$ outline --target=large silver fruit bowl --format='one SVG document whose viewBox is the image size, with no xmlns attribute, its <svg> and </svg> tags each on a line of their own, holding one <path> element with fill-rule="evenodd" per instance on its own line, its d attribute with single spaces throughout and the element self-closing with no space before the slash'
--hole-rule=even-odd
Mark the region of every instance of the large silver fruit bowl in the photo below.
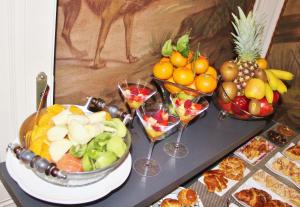
<svg viewBox="0 0 300 207">
<path fill-rule="evenodd" d="M 128 129 L 127 134 L 123 139 L 127 147 L 125 152 L 122 157 L 121 157 L 113 163 L 107 167 L 92 171 L 80 172 L 72 173 L 66 172 L 62 172 L 66 175 L 66 179 L 60 179 L 52 176 L 48 176 L 44 173 L 41 173 L 33 169 L 27 169 L 29 170 L 33 170 L 35 174 L 44 180 L 50 183 L 63 186 L 74 187 L 88 185 L 96 182 L 102 179 L 107 176 L 125 161 L 129 153 L 129 150 L 131 146 L 131 135 Z M 27 118 L 22 124 L 19 133 L 19 140 L 21 145 L 25 147 L 25 136 L 28 131 L 32 129 L 34 125 L 34 121 L 36 113 L 34 113 Z M 77 106 L 87 113 L 92 113 L 82 106 Z M 40 116 L 47 111 L 44 109 L 40 112 Z"/>
</svg>

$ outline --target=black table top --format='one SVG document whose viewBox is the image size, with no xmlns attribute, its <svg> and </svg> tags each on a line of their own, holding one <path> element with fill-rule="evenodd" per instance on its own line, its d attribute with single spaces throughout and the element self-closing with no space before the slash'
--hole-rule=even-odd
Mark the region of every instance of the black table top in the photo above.
<svg viewBox="0 0 300 207">
<path fill-rule="evenodd" d="M 180 159 L 175 159 L 170 157 L 164 153 L 163 148 L 164 144 L 172 139 L 176 139 L 177 133 L 162 141 L 156 143 L 153 151 L 152 158 L 157 160 L 160 164 L 161 168 L 160 174 L 154 177 L 145 178 L 140 176 L 133 170 L 131 172 L 126 182 L 117 189 L 105 197 L 101 199 L 79 206 L 95 206 L 116 207 L 120 206 L 124 207 L 141 206 L 148 206 L 198 174 L 206 168 L 236 148 L 262 130 L 266 126 L 266 121 L 243 121 L 227 118 L 223 121 L 218 121 L 218 111 L 214 106 L 210 106 L 205 115 L 205 117 L 199 118 L 189 125 L 184 131 L 181 141 L 188 147 L 190 152 L 187 157 Z M 0 163 L 0 178 L 8 191 L 18 206 L 61 206 L 61 205 L 43 202 L 23 192 L 9 175 L 5 167 L 5 163 Z M 137 123 L 137 118 L 134 124 L 134 129 L 132 130 L 133 138 L 131 153 L 133 162 L 138 158 L 146 156 L 149 146 L 149 142 L 145 135 L 141 125 Z"/>
</svg>

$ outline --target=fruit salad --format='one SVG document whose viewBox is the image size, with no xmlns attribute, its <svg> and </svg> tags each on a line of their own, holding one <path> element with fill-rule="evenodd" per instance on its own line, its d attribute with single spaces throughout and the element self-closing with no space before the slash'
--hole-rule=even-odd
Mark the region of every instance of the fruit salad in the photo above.
<svg viewBox="0 0 300 207">
<path fill-rule="evenodd" d="M 203 108 L 204 107 L 200 104 L 194 103 L 192 100 L 188 99 L 181 99 L 177 97 L 178 98 L 173 98 L 172 101 L 174 108 L 182 123 L 187 124 L 196 116 L 200 113 Z"/>
<path fill-rule="evenodd" d="M 41 117 L 37 125 L 35 125 L 33 129 L 27 132 L 26 136 L 30 137 L 30 144 L 29 149 L 36 154 L 41 156 L 48 160 L 57 164 L 58 168 L 67 172 L 75 172 L 90 171 L 107 167 L 119 159 L 126 152 L 127 146 L 123 139 L 127 133 L 127 128 L 120 119 L 111 117 L 107 112 L 103 111 L 86 114 L 77 106 L 64 106 L 56 104 L 55 105 L 48 107 L 46 111 Z"/>
<path fill-rule="evenodd" d="M 148 135 L 148 136 L 153 142 L 160 138 L 166 131 L 166 127 L 167 127 L 169 122 L 172 117 L 168 113 L 162 109 L 153 114 L 153 115 L 148 114 L 143 116 L 143 124 Z"/>
<path fill-rule="evenodd" d="M 123 94 L 130 108 L 135 109 L 139 108 L 145 101 L 150 94 L 151 94 L 151 90 L 149 88 L 143 87 L 136 85 L 130 85 L 129 87 L 124 90 Z"/>
</svg>

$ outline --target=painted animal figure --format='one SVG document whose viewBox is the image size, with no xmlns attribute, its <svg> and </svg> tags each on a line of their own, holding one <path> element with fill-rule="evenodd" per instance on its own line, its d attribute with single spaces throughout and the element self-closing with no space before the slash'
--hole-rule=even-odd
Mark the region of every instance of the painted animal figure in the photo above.
<svg viewBox="0 0 300 207">
<path fill-rule="evenodd" d="M 103 48 L 108 35 L 110 29 L 114 21 L 123 16 L 123 20 L 125 29 L 126 56 L 130 64 L 131 63 L 135 62 L 139 59 L 131 54 L 131 44 L 133 29 L 133 21 L 135 13 L 142 10 L 155 0 L 85 0 L 90 10 L 96 15 L 101 17 L 101 24 L 97 42 L 96 50 L 95 55 L 93 61 L 92 68 L 101 68 L 105 66 L 105 61 L 101 57 L 101 52 Z M 82 0 L 59 0 L 59 6 L 63 8 L 64 22 L 62 32 L 62 36 L 70 50 L 73 55 L 80 58 L 88 54 L 84 51 L 79 51 L 73 44 L 70 38 L 70 34 L 77 18 L 79 14 L 82 3 Z"/>
</svg>

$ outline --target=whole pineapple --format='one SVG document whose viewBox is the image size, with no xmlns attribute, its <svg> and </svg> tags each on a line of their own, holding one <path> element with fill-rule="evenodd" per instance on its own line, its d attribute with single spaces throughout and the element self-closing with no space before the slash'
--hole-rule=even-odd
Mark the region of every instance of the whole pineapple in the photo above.
<svg viewBox="0 0 300 207">
<path fill-rule="evenodd" d="M 263 27 L 263 25 L 256 22 L 255 17 L 251 10 L 246 18 L 244 13 L 240 7 L 238 7 L 239 15 L 238 19 L 233 13 L 234 22 L 232 22 L 233 26 L 235 30 L 236 34 L 232 33 L 235 46 L 235 51 L 239 57 L 234 61 L 238 66 L 239 71 L 237 78 L 234 79 L 234 83 L 236 83 L 238 90 L 238 96 L 244 95 L 244 89 L 246 85 L 248 80 L 252 78 L 255 74 L 255 70 L 259 68 L 256 63 L 256 59 L 260 57 L 261 50 L 262 50 L 261 46 Z"/>
</svg>

